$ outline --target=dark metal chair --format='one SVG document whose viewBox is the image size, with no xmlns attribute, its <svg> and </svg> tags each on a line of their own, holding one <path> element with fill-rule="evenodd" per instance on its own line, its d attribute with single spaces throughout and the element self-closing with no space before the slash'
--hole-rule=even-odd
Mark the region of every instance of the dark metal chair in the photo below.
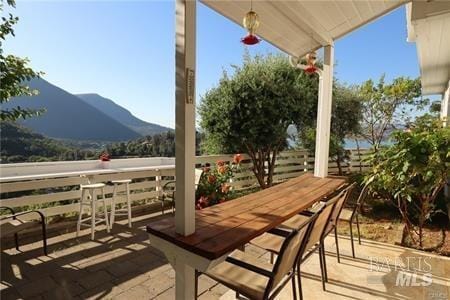
<svg viewBox="0 0 450 300">
<path fill-rule="evenodd" d="M 23 216 L 29 214 L 35 213 L 39 215 L 42 228 L 43 250 L 45 255 L 48 255 L 47 250 L 46 224 L 44 215 L 40 211 L 36 210 L 22 212 L 16 213 L 12 208 L 3 206 L 0 209 L 1 210 L 6 210 L 10 212 L 10 215 L 0 216 L 0 231 L 1 235 L 14 235 L 15 245 L 16 248 L 19 252 L 19 242 L 18 233 L 26 229 L 36 226 L 37 221 L 28 221 L 22 220 L 17 217 Z"/>
<path fill-rule="evenodd" d="M 161 202 L 161 210 L 163 215 L 164 213 L 164 209 L 165 201 L 171 202 L 170 203 L 172 209 L 172 213 L 174 213 L 175 207 L 175 195 L 176 191 L 175 186 L 176 182 L 174 179 L 173 181 L 169 181 L 165 183 L 162 187 L 162 192 L 161 199 L 159 199 Z M 195 187 L 196 189 L 198 185 L 203 174 L 203 170 L 201 169 L 195 169 Z"/>
<path fill-rule="evenodd" d="M 325 254 L 323 244 L 325 228 L 326 229 L 336 205 L 345 195 L 347 188 L 339 191 L 337 195 L 331 196 L 330 200 L 326 202 L 321 202 L 311 210 L 303 212 L 297 215 L 283 223 L 279 228 L 298 228 L 312 216 L 318 214 L 317 219 L 312 229 L 303 255 L 299 257 L 297 268 L 298 280 L 300 294 L 300 298 L 302 298 L 301 282 L 300 265 L 317 250 L 319 250 L 319 256 L 323 289 L 325 290 L 326 273 L 325 260 L 324 258 Z M 271 234 L 265 234 L 251 241 L 251 244 L 271 252 L 271 261 L 273 253 L 274 254 L 278 255 L 280 247 L 280 240 Z"/>
<path fill-rule="evenodd" d="M 232 289 L 236 291 L 237 295 L 241 294 L 251 299 L 274 299 L 288 282 L 291 281 L 294 300 L 297 299 L 297 294 L 295 278 L 295 269 L 298 257 L 303 255 L 308 238 L 316 220 L 317 215 L 313 215 L 297 229 L 291 230 L 285 230 L 277 228 L 270 230 L 270 234 L 280 238 L 282 242 L 276 261 L 274 265 L 266 264 L 259 261 L 250 255 L 238 250 L 228 257 L 226 261 L 216 266 L 204 274 Z M 196 271 L 196 294 L 197 296 L 198 277 L 201 273 Z"/>
<path fill-rule="evenodd" d="M 340 191 L 338 195 L 330 200 L 334 202 L 334 204 L 332 212 L 320 238 L 320 246 L 321 250 L 320 252 L 321 256 L 322 280 L 323 288 L 325 291 L 325 282 L 328 282 L 327 271 L 325 250 L 324 245 L 325 245 L 324 241 L 327 236 L 334 230 L 335 238 L 336 250 L 338 263 L 340 263 L 340 258 L 338 241 L 337 230 L 337 224 L 339 216 L 340 215 L 344 205 L 355 189 L 356 187 L 356 183 L 353 183 Z"/>
<path fill-rule="evenodd" d="M 358 241 L 361 245 L 359 220 L 358 216 L 361 212 L 362 207 L 367 198 L 369 191 L 369 186 L 366 184 L 361 191 L 359 195 L 356 203 L 352 210 L 343 208 L 339 215 L 338 220 L 340 221 L 344 221 L 348 222 L 350 231 L 350 235 L 352 254 L 353 258 L 355 258 L 355 253 L 353 235 L 353 224 L 356 219 L 356 223 L 358 235 Z"/>
<path fill-rule="evenodd" d="M 333 231 L 334 231 L 337 259 L 338 263 L 340 263 L 340 257 L 337 232 L 337 227 L 339 219 L 343 210 L 344 205 L 345 205 L 350 197 L 354 192 L 357 186 L 357 183 L 353 183 L 344 189 L 346 190 L 340 199 L 339 198 L 331 215 L 330 221 L 327 226 L 323 235 L 323 239 L 327 236 Z"/>
</svg>

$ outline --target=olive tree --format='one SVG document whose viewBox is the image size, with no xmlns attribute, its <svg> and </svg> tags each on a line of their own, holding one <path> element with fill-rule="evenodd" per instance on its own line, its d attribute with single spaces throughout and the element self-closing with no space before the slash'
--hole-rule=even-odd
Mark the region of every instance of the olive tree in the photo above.
<svg viewBox="0 0 450 300">
<path fill-rule="evenodd" d="M 232 153 L 243 152 L 249 155 L 253 163 L 253 171 L 262 189 L 272 185 L 274 169 L 277 155 L 286 145 L 287 133 L 287 127 L 291 124 L 296 124 L 304 128 L 312 124 L 314 117 L 311 112 L 317 104 L 317 95 L 318 81 L 316 75 L 310 76 L 290 65 L 286 56 L 281 55 L 256 56 L 251 58 L 247 53 L 242 66 L 234 66 L 234 72 L 230 75 L 225 71 L 217 86 L 209 90 L 202 96 L 199 111 L 201 119 L 200 124 L 205 138 L 202 144 L 203 150 L 208 153 Z"/>
<path fill-rule="evenodd" d="M 345 138 L 358 133 L 360 129 L 360 122 L 362 115 L 362 110 L 361 100 L 354 88 L 343 85 L 335 82 L 333 86 L 332 112 L 331 121 L 330 136 L 329 155 L 331 159 L 337 163 L 339 175 L 342 175 L 342 162 L 348 158 L 348 151 L 345 150 Z M 316 129 L 314 125 L 313 127 L 305 128 L 299 132 L 299 146 L 307 149 L 313 152 L 315 151 Z M 312 114 L 317 115 L 316 108 Z"/>
</svg>

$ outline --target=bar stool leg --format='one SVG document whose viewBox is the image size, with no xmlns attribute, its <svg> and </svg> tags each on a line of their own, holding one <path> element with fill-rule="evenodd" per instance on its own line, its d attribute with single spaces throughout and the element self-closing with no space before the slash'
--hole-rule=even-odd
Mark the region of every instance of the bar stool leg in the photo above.
<svg viewBox="0 0 450 300">
<path fill-rule="evenodd" d="M 104 214 L 104 218 L 106 225 L 106 229 L 108 233 L 110 232 L 110 228 L 108 214 L 107 210 L 106 201 L 105 195 L 104 188 L 102 188 L 102 192 L 103 206 Z"/>
<path fill-rule="evenodd" d="M 95 189 L 91 190 L 91 240 L 94 240 L 95 238 L 95 234 L 96 212 L 96 204 L 95 206 L 96 200 L 96 196 Z"/>
<path fill-rule="evenodd" d="M 113 226 L 115 219 L 115 201 L 117 194 L 117 184 L 114 184 L 112 200 L 111 205 L 111 210 L 110 227 L 112 230 Z"/>
<path fill-rule="evenodd" d="M 128 218 L 128 222 L 129 228 L 132 228 L 132 220 L 131 209 L 131 205 L 130 192 L 129 183 L 126 183 L 127 202 Z"/>
<path fill-rule="evenodd" d="M 77 225 L 76 238 L 77 236 L 78 238 L 81 227 L 81 223 L 83 210 L 83 203 L 85 199 L 85 196 L 86 190 L 85 190 L 81 188 L 81 191 L 80 206 L 78 220 Z"/>
</svg>

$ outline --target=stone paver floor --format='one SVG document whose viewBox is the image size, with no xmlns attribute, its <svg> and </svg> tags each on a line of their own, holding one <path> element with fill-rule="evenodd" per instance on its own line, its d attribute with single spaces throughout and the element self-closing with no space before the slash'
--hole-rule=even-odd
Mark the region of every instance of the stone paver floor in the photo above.
<svg viewBox="0 0 450 300">
<path fill-rule="evenodd" d="M 21 251 L 16 251 L 9 242 L 2 245 L 1 262 L 1 299 L 169 299 L 174 299 L 174 288 L 175 274 L 162 253 L 151 247 L 144 229 L 150 218 L 159 217 L 154 215 L 147 215 L 134 218 L 133 229 L 129 229 L 123 221 L 118 222 L 110 235 L 103 231 L 96 232 L 96 241 L 89 240 L 89 229 L 85 229 L 78 239 L 72 229 L 66 229 L 50 232 L 49 243 L 49 256 L 43 256 L 40 241 L 21 240 Z M 326 292 L 322 291 L 320 277 L 320 269 L 317 255 L 313 255 L 302 267 L 302 280 L 305 299 L 429 299 L 438 300 L 450 298 L 450 259 L 400 247 L 365 240 L 361 246 L 356 243 L 356 259 L 351 258 L 349 237 L 340 237 L 340 244 L 342 259 L 340 264 L 336 263 L 334 237 L 326 239 L 327 261 L 329 280 Z M 234 299 L 234 292 L 202 275 L 199 284 L 200 299 Z M 247 245 L 246 251 L 253 254 L 263 260 L 268 260 L 268 253 Z M 290 284 L 284 289 L 277 299 L 292 299 Z M 408 260 L 410 264 L 409 272 L 395 271 L 395 266 L 405 265 Z M 399 272 L 404 286 L 396 286 Z M 427 276 L 431 276 L 432 282 L 430 286 L 421 286 L 427 282 Z M 411 272 L 413 268 L 421 270 Z"/>
</svg>

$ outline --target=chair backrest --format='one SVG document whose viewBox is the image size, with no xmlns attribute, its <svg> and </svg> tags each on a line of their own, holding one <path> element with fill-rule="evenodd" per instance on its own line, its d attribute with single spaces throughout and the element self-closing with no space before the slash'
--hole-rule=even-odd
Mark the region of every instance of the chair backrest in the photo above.
<svg viewBox="0 0 450 300">
<path fill-rule="evenodd" d="M 305 250 L 309 250 L 311 248 L 320 241 L 325 230 L 329 222 L 331 215 L 336 204 L 341 194 L 340 192 L 339 194 L 331 199 L 325 203 L 325 205 L 322 210 L 318 212 L 318 215 L 313 227 L 312 227 L 311 231 Z"/>
<path fill-rule="evenodd" d="M 203 170 L 201 169 L 196 168 L 195 171 L 195 187 L 197 187 L 203 174 Z"/>
<path fill-rule="evenodd" d="M 344 205 L 348 200 L 351 195 L 356 188 L 357 184 L 356 182 L 355 182 L 350 185 L 346 187 L 336 196 L 338 199 L 332 212 L 330 220 L 332 224 L 332 225 L 336 226 L 340 215 Z"/>
<path fill-rule="evenodd" d="M 361 208 L 366 200 L 369 192 L 369 184 L 366 184 L 361 191 L 361 192 L 359 195 L 355 206 L 354 206 L 351 218 L 353 218 L 354 217 L 356 213 L 361 211 Z"/>
<path fill-rule="evenodd" d="M 268 284 L 266 292 L 269 292 L 276 288 L 283 278 L 294 268 L 301 251 L 304 247 L 307 239 L 316 219 L 318 214 L 315 214 L 309 218 L 307 222 L 303 223 L 301 227 L 297 229 L 292 231 L 283 243 L 273 269 L 273 275 Z"/>
</svg>

